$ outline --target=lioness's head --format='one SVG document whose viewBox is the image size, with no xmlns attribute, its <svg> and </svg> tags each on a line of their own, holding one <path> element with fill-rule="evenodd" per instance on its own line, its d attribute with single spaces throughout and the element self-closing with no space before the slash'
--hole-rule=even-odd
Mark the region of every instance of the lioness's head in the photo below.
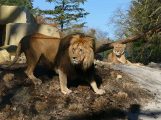
<svg viewBox="0 0 161 120">
<path fill-rule="evenodd" d="M 69 56 L 72 64 L 75 65 L 81 65 L 81 67 L 85 70 L 91 66 L 93 64 L 94 60 L 94 38 L 90 37 L 91 36 L 86 36 L 79 34 L 75 35 L 74 34 L 70 43 L 69 50 L 68 48 L 69 54 Z"/>
<path fill-rule="evenodd" d="M 114 46 L 113 51 L 114 54 L 119 57 L 120 55 L 121 57 L 122 53 L 123 55 L 126 47 L 126 44 L 116 43 L 112 46 Z"/>
</svg>

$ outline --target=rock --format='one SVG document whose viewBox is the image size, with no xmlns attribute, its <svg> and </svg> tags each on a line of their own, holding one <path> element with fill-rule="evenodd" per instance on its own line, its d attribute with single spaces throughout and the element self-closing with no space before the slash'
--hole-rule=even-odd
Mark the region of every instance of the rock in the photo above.
<svg viewBox="0 0 161 120">
<path fill-rule="evenodd" d="M 161 69 L 161 64 L 152 62 L 151 62 L 146 66 L 154 68 Z"/>
<path fill-rule="evenodd" d="M 122 75 L 118 74 L 116 78 L 117 80 L 122 79 Z"/>
<path fill-rule="evenodd" d="M 8 51 L 4 49 L 5 50 L 0 50 L 0 64 L 10 61 L 10 55 Z"/>
<path fill-rule="evenodd" d="M 14 78 L 14 74 L 10 73 L 6 74 L 3 76 L 3 78 L 4 82 L 6 87 L 11 88 L 12 86 L 12 81 Z"/>
<path fill-rule="evenodd" d="M 118 99 L 118 98 L 121 99 L 127 99 L 128 98 L 128 94 L 124 92 L 117 92 L 119 93 L 112 95 L 115 97 Z"/>
<path fill-rule="evenodd" d="M 20 64 L 25 63 L 26 63 L 26 58 L 24 53 L 22 53 L 19 57 L 17 61 L 17 63 L 22 63 Z M 11 57 L 11 61 L 13 61 L 15 57 L 13 54 Z"/>
</svg>

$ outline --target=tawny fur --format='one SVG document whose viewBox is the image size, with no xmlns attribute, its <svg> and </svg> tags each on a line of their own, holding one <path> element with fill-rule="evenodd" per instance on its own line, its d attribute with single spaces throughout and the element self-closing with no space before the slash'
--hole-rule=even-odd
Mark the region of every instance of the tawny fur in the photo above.
<svg viewBox="0 0 161 120">
<path fill-rule="evenodd" d="M 22 39 L 18 45 L 15 58 L 11 64 L 10 65 L 10 66 L 14 64 L 18 59 L 21 53 L 24 52 L 27 60 L 27 68 L 25 72 L 27 75 L 32 81 L 35 85 L 37 84 L 41 84 L 42 82 L 42 81 L 34 76 L 33 72 L 37 64 L 41 57 L 42 58 L 48 63 L 46 64 L 50 64 L 54 63 L 55 58 L 58 51 L 59 46 L 60 42 L 60 39 L 58 38 L 51 37 L 47 36 L 37 33 L 32 35 L 26 36 L 23 38 Z"/>
<path fill-rule="evenodd" d="M 56 71 L 59 75 L 60 84 L 61 92 L 65 94 L 68 94 L 72 91 L 67 88 L 67 79 L 73 79 L 78 78 L 83 76 L 83 79 L 86 79 L 90 84 L 96 94 L 103 94 L 105 91 L 97 87 L 94 76 L 95 72 L 94 67 L 94 49 L 95 47 L 94 38 L 81 33 L 75 33 L 77 34 L 72 34 L 65 37 L 61 39 L 49 37 L 41 34 L 36 34 L 24 37 L 19 44 L 18 47 L 15 59 L 13 61 L 11 64 L 14 64 L 18 58 L 21 52 L 24 52 L 27 60 L 27 68 L 26 73 L 28 77 L 32 80 L 35 85 L 40 84 L 41 84 L 41 80 L 35 77 L 33 73 L 34 69 L 40 58 L 43 58 L 51 67 L 52 65 L 52 69 Z"/>
</svg>

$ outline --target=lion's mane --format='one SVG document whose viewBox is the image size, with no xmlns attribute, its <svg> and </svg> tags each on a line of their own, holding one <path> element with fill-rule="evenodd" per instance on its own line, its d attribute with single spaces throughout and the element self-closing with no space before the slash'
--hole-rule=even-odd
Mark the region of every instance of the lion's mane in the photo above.
<svg viewBox="0 0 161 120">
<path fill-rule="evenodd" d="M 95 43 L 95 39 L 93 37 L 86 35 L 82 33 L 77 33 L 66 36 L 62 39 L 61 40 L 60 46 L 58 52 L 56 60 L 57 64 L 57 68 L 58 67 L 63 70 L 63 71 L 67 73 L 72 74 L 72 72 L 76 72 L 76 70 L 80 70 L 85 71 L 89 69 L 93 66 L 94 60 Z M 73 64 L 71 59 L 72 59 L 73 54 L 72 53 L 73 51 L 75 55 L 76 54 L 77 59 L 81 59 L 80 60 L 78 64 Z M 81 53 L 80 51 L 81 49 Z"/>
</svg>

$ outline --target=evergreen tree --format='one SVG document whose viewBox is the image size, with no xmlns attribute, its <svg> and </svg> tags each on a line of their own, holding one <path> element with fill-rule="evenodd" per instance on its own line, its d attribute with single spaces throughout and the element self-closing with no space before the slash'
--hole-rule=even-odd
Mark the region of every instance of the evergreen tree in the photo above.
<svg viewBox="0 0 161 120">
<path fill-rule="evenodd" d="M 161 24 L 161 15 L 160 17 L 161 9 L 161 1 L 159 0 L 135 0 L 133 1 L 129 11 L 130 25 L 128 29 L 130 35 L 136 34 L 142 32 L 144 32 L 153 28 L 153 27 Z M 139 40 L 139 41 L 134 43 L 132 49 L 132 56 L 131 56 L 133 60 L 142 62 L 146 64 L 152 61 L 155 62 L 161 62 L 161 38 L 160 33 L 153 33 L 155 34 L 144 36 L 146 37 Z"/>
<path fill-rule="evenodd" d="M 55 4 L 55 6 L 53 10 L 48 10 L 42 11 L 46 14 L 51 15 L 50 20 L 52 20 L 56 22 L 60 25 L 62 32 L 65 29 L 70 28 L 68 27 L 74 25 L 74 22 L 78 22 L 81 18 L 83 18 L 87 15 L 89 14 L 84 10 L 84 9 L 80 7 L 81 4 L 85 4 L 83 3 L 87 0 L 46 0 L 49 2 L 54 2 Z M 80 23 L 79 25 L 83 26 L 86 23 Z"/>
</svg>

